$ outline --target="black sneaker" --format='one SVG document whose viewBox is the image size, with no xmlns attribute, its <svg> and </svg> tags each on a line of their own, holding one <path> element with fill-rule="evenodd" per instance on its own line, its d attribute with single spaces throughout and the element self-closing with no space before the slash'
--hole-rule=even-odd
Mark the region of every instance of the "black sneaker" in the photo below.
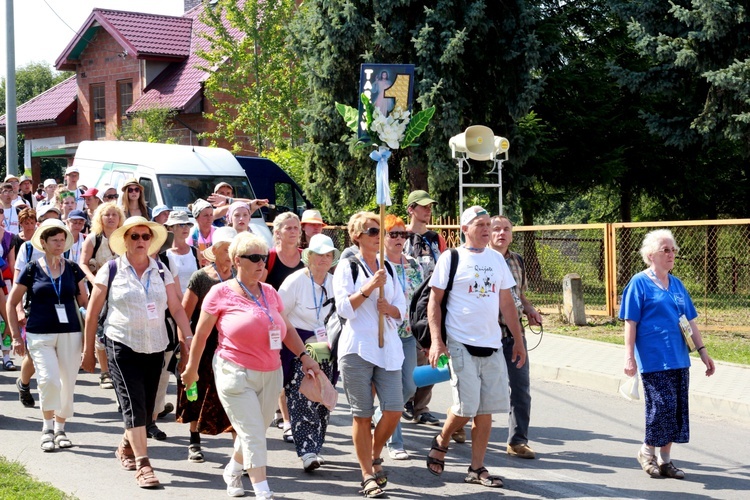
<svg viewBox="0 0 750 500">
<path fill-rule="evenodd" d="M 28 408 L 32 408 L 36 405 L 30 389 L 30 385 L 23 386 L 19 377 L 16 382 L 16 385 L 19 392 L 19 399 L 23 406 Z"/>
<path fill-rule="evenodd" d="M 428 412 L 426 412 L 419 415 L 416 419 L 416 423 L 436 426 L 440 424 L 440 420 L 433 416 Z"/>
<path fill-rule="evenodd" d="M 404 405 L 404 410 L 402 413 L 402 418 L 409 421 L 413 421 L 414 419 L 414 412 L 413 403 L 410 401 Z"/>
</svg>

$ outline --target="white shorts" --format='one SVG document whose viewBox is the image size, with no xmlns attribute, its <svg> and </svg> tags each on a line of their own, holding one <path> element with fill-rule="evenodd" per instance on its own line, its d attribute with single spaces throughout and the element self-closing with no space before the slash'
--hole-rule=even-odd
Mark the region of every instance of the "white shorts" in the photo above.
<svg viewBox="0 0 750 500">
<path fill-rule="evenodd" d="M 471 356 L 463 344 L 448 337 L 447 344 L 450 355 L 451 381 L 453 401 L 451 410 L 454 415 L 462 417 L 473 417 L 477 415 L 506 413 L 510 412 L 510 399 L 507 366 L 502 351 L 498 350 L 488 357 Z"/>
</svg>

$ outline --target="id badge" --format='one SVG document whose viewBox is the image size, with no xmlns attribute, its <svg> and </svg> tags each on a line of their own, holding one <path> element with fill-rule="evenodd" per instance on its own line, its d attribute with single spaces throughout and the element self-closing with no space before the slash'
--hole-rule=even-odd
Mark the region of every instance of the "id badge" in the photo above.
<svg viewBox="0 0 750 500">
<path fill-rule="evenodd" d="M 69 323 L 66 311 L 65 306 L 61 304 L 55 304 L 55 311 L 56 311 L 59 323 L 65 324 Z"/>
<path fill-rule="evenodd" d="M 320 326 L 316 328 L 315 328 L 314 332 L 317 340 L 319 342 L 328 342 L 327 330 L 326 330 L 325 326 Z"/>
<path fill-rule="evenodd" d="M 274 324 L 270 324 L 268 329 L 270 346 L 271 350 L 280 350 L 282 347 L 281 329 Z"/>
<path fill-rule="evenodd" d="M 150 320 L 154 319 L 158 319 L 158 313 L 157 308 L 155 302 L 150 302 L 146 304 L 147 316 L 147 318 Z"/>
</svg>

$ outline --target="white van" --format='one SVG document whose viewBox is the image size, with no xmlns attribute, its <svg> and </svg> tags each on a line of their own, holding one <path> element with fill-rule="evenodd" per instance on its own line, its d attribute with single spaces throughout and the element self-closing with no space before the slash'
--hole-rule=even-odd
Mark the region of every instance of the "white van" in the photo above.
<svg viewBox="0 0 750 500">
<path fill-rule="evenodd" d="M 219 182 L 226 182 L 233 186 L 235 197 L 252 199 L 256 197 L 243 168 L 229 151 L 219 148 L 124 141 L 81 141 L 76 152 L 73 165 L 79 169 L 80 176 L 79 184 L 100 189 L 107 184 L 119 189 L 127 179 L 136 178 L 144 187 L 147 204 L 152 208 L 160 204 L 167 205 L 173 210 L 189 211 L 186 206 L 199 198 L 207 199 Z M 264 236 L 268 243 L 272 246 L 272 236 L 259 209 L 252 216 L 253 231 Z"/>
</svg>

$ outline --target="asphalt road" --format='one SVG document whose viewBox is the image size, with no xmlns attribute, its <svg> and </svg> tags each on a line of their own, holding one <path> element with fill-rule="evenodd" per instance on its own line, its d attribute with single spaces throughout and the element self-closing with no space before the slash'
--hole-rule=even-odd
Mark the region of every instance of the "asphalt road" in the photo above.
<svg viewBox="0 0 750 500">
<path fill-rule="evenodd" d="M 413 459 L 399 462 L 386 458 L 385 466 L 389 473 L 388 498 L 535 498 L 565 498 L 732 499 L 749 498 L 750 486 L 750 424 L 693 412 L 691 444 L 673 446 L 672 460 L 688 474 L 686 480 L 652 479 L 640 470 L 635 458 L 643 433 L 642 403 L 560 383 L 534 380 L 531 444 L 538 454 L 536 461 L 511 458 L 505 452 L 506 420 L 496 416 L 486 464 L 490 471 L 505 478 L 505 489 L 495 490 L 462 483 L 470 455 L 470 443 L 451 445 L 444 474 L 438 479 L 426 471 L 424 458 L 437 428 L 423 425 L 404 424 L 406 447 Z M 204 438 L 205 464 L 193 464 L 186 461 L 188 439 L 187 428 L 168 418 L 158 424 L 170 437 L 164 442 L 149 441 L 149 453 L 163 488 L 155 491 L 138 490 L 131 472 L 121 470 L 113 455 L 122 427 L 111 392 L 99 389 L 96 376 L 83 374 L 79 377 L 75 416 L 65 428 L 76 446 L 69 450 L 44 453 L 39 449 L 41 414 L 38 408 L 26 409 L 18 402 L 13 373 L 0 372 L 0 454 L 25 464 L 31 474 L 83 500 L 190 498 L 227 498 L 221 472 L 231 448 L 228 437 Z M 312 499 L 338 497 L 357 498 L 359 474 L 351 444 L 348 408 L 343 394 L 329 426 L 328 440 L 323 453 L 329 464 L 310 474 L 304 473 L 291 445 L 282 442 L 279 429 L 269 429 L 267 434 L 270 453 L 269 481 L 273 490 L 285 498 Z M 450 399 L 446 384 L 436 387 L 431 406 L 442 420 Z M 249 480 L 244 478 L 248 498 L 253 496 Z"/>
</svg>

